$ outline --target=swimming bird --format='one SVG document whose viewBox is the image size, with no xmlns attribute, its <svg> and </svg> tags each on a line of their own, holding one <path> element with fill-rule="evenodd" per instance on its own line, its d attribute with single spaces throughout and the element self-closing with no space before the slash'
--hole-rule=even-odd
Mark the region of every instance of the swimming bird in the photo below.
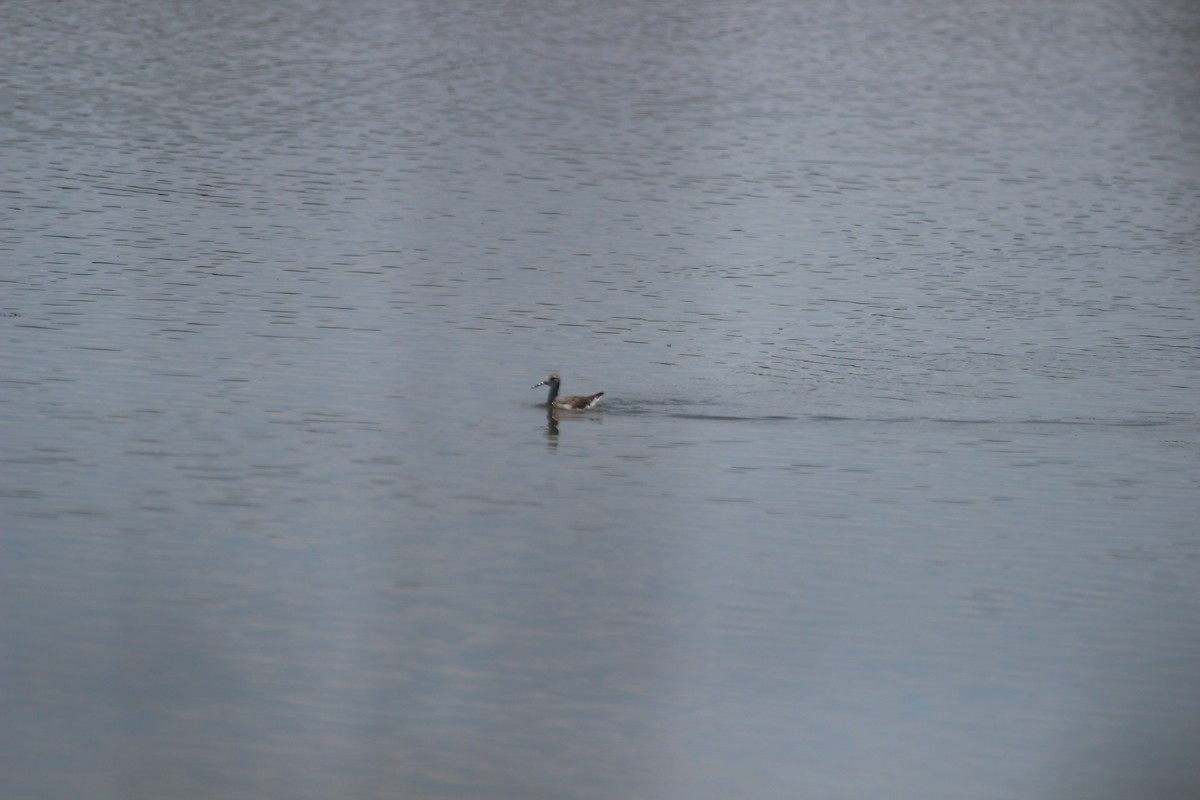
<svg viewBox="0 0 1200 800">
<path fill-rule="evenodd" d="M 586 396 L 559 396 L 561 380 L 557 373 L 551 373 L 548 378 L 531 388 L 537 388 L 541 386 L 549 386 L 547 405 L 552 407 L 573 410 L 588 410 L 597 406 L 600 399 L 605 393 L 601 392 Z"/>
</svg>

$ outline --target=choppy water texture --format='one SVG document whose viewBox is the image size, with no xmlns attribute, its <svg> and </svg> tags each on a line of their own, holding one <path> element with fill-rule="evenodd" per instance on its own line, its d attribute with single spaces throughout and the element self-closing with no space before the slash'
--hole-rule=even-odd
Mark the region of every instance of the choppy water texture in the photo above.
<svg viewBox="0 0 1200 800">
<path fill-rule="evenodd" d="M 17 798 L 409 798 L 747 800 L 811 798 L 1185 798 L 1200 788 L 1200 561 L 1197 396 L 1200 11 L 1188 0 L 688 2 L 382 2 L 13 2 L 3 4 L 3 165 L 0 642 L 0 795 Z M 548 418 L 533 383 L 559 370 L 567 393 L 607 391 L 603 412 Z"/>
</svg>

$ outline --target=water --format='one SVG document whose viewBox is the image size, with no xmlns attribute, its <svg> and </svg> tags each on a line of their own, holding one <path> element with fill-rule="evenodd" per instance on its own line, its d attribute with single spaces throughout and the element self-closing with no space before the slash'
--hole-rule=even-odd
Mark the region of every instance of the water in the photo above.
<svg viewBox="0 0 1200 800">
<path fill-rule="evenodd" d="M 1196 203 L 1200 196 L 1197 12 L 1189 2 L 809 3 L 167 3 L 5 4 L 3 314 L 0 675 L 4 796 L 96 798 L 861 798 L 1190 798 L 1199 784 L 1198 488 Z M 534 383 L 559 370 L 567 393 L 607 391 L 603 412 L 547 416 Z"/>
</svg>

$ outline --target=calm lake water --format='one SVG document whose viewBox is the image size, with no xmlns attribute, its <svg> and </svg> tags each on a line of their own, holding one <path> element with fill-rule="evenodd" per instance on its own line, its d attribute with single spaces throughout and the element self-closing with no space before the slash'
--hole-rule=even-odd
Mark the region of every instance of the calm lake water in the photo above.
<svg viewBox="0 0 1200 800">
<path fill-rule="evenodd" d="M 1193 798 L 1200 789 L 1200 238 L 1200 8 L 1188 0 L 819 0 L 194 2 L 13 0 L 2 7 L 4 228 L 0 235 L 0 794 L 10 798 L 656 800 Z M 537 381 L 559 370 L 567 393 L 607 392 L 601 412 L 547 415 Z"/>
</svg>

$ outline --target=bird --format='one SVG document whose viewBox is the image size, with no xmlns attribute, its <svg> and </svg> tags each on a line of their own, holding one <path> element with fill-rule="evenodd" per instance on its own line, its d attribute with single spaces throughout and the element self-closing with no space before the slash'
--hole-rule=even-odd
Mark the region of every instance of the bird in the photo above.
<svg viewBox="0 0 1200 800">
<path fill-rule="evenodd" d="M 553 408 L 573 410 L 589 410 L 595 408 L 605 393 L 601 392 L 585 396 L 559 396 L 561 381 L 560 376 L 556 373 L 551 373 L 548 378 L 530 388 L 537 388 L 543 386 L 549 386 L 549 392 L 546 404 Z"/>
</svg>

